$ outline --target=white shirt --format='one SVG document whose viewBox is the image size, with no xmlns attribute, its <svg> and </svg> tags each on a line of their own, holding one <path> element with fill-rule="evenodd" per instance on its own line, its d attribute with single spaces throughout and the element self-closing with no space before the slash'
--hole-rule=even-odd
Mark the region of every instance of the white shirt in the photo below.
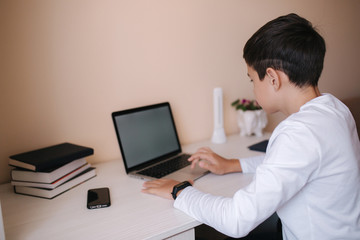
<svg viewBox="0 0 360 240">
<path fill-rule="evenodd" d="M 175 207 L 183 211 L 197 220 L 213 227 L 224 234 L 234 237 L 241 237 L 246 235 L 253 229 L 276 211 L 283 224 L 283 239 L 303 239 L 307 240 L 330 239 L 360 239 L 360 145 L 353 117 L 346 106 L 330 94 L 325 94 L 310 101 L 301 107 L 299 112 L 293 114 L 278 125 L 271 136 L 264 159 L 256 158 L 240 159 L 243 172 L 255 172 L 253 181 L 246 187 L 237 191 L 232 198 L 227 198 L 203 193 L 192 187 L 188 187 L 181 192 L 174 203 Z"/>
</svg>

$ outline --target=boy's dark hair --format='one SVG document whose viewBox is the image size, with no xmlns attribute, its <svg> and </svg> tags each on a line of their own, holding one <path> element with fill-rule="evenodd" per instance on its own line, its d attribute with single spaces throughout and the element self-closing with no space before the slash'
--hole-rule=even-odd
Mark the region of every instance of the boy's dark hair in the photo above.
<svg viewBox="0 0 360 240">
<path fill-rule="evenodd" d="M 289 78 L 291 82 L 300 87 L 308 85 L 317 86 L 323 67 L 324 58 L 326 50 L 325 41 L 313 27 L 311 23 L 305 19 L 293 13 L 291 14 L 279 17 L 267 23 L 256 32 L 247 42 L 243 51 L 243 56 L 247 64 L 254 69 L 258 74 L 260 79 L 264 79 L 266 73 L 266 69 L 270 67 L 284 72 Z"/>
</svg>

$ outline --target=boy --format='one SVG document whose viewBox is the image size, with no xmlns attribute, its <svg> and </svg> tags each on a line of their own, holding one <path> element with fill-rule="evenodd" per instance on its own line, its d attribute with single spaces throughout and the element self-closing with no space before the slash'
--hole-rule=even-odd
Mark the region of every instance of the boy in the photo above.
<svg viewBox="0 0 360 240">
<path fill-rule="evenodd" d="M 207 148 L 200 149 L 189 158 L 193 166 L 196 164 L 217 174 L 225 174 L 231 172 L 256 172 L 253 181 L 246 187 L 237 191 L 232 198 L 214 196 L 200 192 L 187 183 L 174 187 L 179 182 L 164 179 L 145 182 L 143 192 L 154 194 L 171 199 L 173 190 L 174 206 L 201 222 L 211 226 L 223 233 L 235 237 L 243 237 L 276 211 L 282 222 L 284 239 L 360 239 L 360 172 L 359 167 L 360 145 L 353 117 L 346 106 L 330 94 L 320 94 L 317 87 L 319 77 L 322 71 L 325 52 L 325 42 L 308 21 L 295 14 L 290 14 L 270 21 L 261 28 L 249 39 L 244 48 L 244 56 L 248 69 L 248 75 L 253 83 L 256 100 L 267 113 L 282 112 L 288 117 L 276 127 L 270 139 L 265 156 L 243 159 L 224 159 Z"/>
</svg>

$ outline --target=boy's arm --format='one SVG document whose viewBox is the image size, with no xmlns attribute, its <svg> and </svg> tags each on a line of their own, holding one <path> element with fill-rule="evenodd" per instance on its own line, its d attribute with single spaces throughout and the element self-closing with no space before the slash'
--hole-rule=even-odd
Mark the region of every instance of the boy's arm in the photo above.
<svg viewBox="0 0 360 240">
<path fill-rule="evenodd" d="M 192 163 L 192 169 L 197 163 L 200 167 L 219 175 L 235 172 L 253 173 L 256 169 L 263 161 L 265 157 L 265 154 L 253 157 L 244 158 L 238 159 L 227 159 L 222 157 L 215 153 L 209 148 L 200 148 L 196 153 L 192 155 L 189 159 Z"/>
<path fill-rule="evenodd" d="M 210 171 L 215 174 L 219 174 L 220 175 L 233 172 L 246 172 L 244 173 L 254 172 L 258 165 L 262 163 L 265 155 L 240 159 L 227 159 L 222 157 L 218 155 L 208 148 L 201 148 L 189 158 L 193 168 L 197 164 L 201 167 Z M 152 181 L 148 181 L 143 184 L 142 192 L 157 195 L 168 199 L 172 199 L 171 192 L 174 186 L 180 182 L 170 179 L 159 179 Z"/>
<path fill-rule="evenodd" d="M 201 168 L 203 168 L 215 174 L 221 175 L 233 172 L 241 172 L 243 171 L 239 160 L 237 159 L 227 159 L 222 157 L 215 153 L 209 148 L 203 147 L 205 148 L 201 148 L 194 154 L 188 159 L 191 163 L 191 167 L 194 168 L 197 163 Z"/>
<path fill-rule="evenodd" d="M 304 131 L 301 127 L 298 131 L 291 131 L 291 134 L 282 134 L 274 138 L 272 147 L 267 152 L 263 164 L 257 165 L 263 161 L 261 156 L 254 158 L 240 159 L 241 167 L 244 172 L 256 169 L 255 175 L 251 183 L 245 187 L 239 190 L 231 197 L 216 196 L 202 192 L 193 187 L 187 187 L 179 194 L 174 204 L 175 207 L 201 222 L 210 226 L 227 235 L 238 238 L 246 235 L 259 224 L 274 213 L 281 206 L 301 190 L 318 167 L 318 153 L 314 144 L 309 144 L 309 139 L 304 136 Z"/>
<path fill-rule="evenodd" d="M 200 148 L 197 152 L 190 157 L 189 160 L 191 163 L 193 169 L 197 163 L 200 167 L 212 172 L 212 173 L 220 175 L 232 172 L 242 172 L 241 165 L 239 159 L 227 159 L 220 156 L 215 153 L 209 148 Z M 158 179 L 156 180 L 144 182 L 142 192 L 144 193 L 153 194 L 164 198 L 171 199 L 173 198 L 171 194 L 173 187 L 180 182 L 170 179 Z M 180 190 L 178 194 L 180 194 Z"/>
<path fill-rule="evenodd" d="M 239 159 L 240 164 L 242 169 L 242 172 L 247 173 L 253 173 L 255 172 L 257 167 L 262 163 L 263 163 L 265 157 L 265 153 L 264 155 L 260 155 L 252 157 L 244 158 Z"/>
</svg>

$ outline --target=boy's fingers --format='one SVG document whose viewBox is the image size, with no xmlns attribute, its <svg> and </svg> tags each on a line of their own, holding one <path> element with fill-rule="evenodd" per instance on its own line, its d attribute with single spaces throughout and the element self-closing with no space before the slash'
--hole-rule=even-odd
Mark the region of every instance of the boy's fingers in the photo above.
<svg viewBox="0 0 360 240">
<path fill-rule="evenodd" d="M 142 191 L 140 192 L 147 193 L 151 193 L 151 190 L 149 188 L 145 188 L 140 190 Z"/>
<path fill-rule="evenodd" d="M 207 170 L 211 171 L 212 166 L 208 163 L 205 161 L 201 161 L 199 164 L 200 167 Z"/>
<path fill-rule="evenodd" d="M 158 187 L 162 184 L 162 180 L 160 178 L 159 180 L 147 181 L 143 183 L 143 187 L 147 188 Z"/>
<path fill-rule="evenodd" d="M 192 169 L 195 168 L 195 167 L 198 162 L 198 160 L 193 160 L 191 163 L 191 167 Z"/>
<path fill-rule="evenodd" d="M 203 159 L 206 159 L 208 154 L 204 152 L 198 152 L 194 154 L 187 160 L 191 161 Z"/>
</svg>

